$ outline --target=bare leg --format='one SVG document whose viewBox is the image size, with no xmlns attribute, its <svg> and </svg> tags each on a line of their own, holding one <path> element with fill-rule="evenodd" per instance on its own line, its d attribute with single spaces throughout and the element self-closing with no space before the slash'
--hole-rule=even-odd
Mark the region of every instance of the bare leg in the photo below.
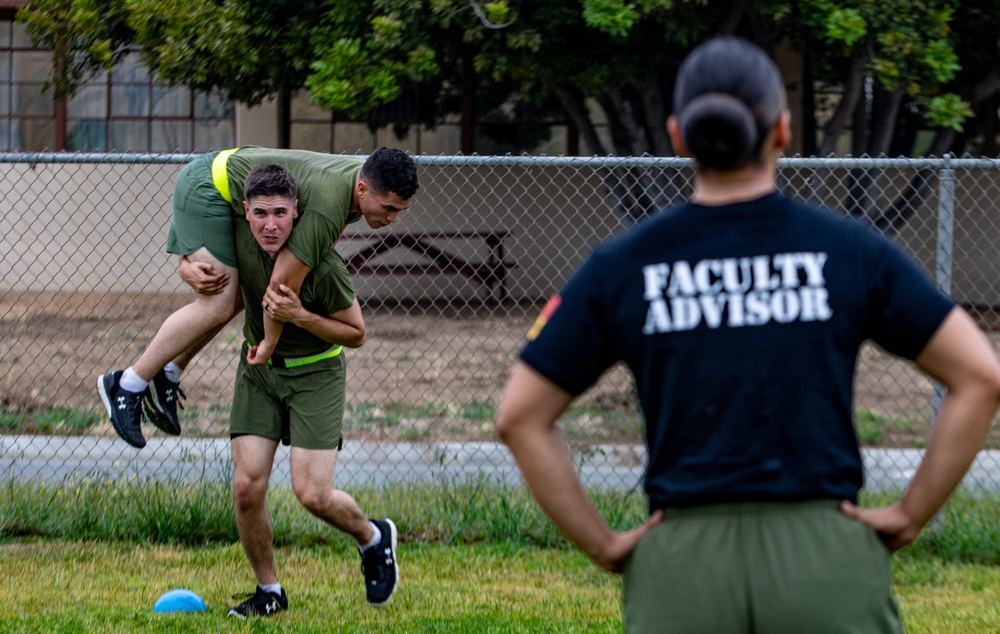
<svg viewBox="0 0 1000 634">
<path fill-rule="evenodd" d="M 182 355 L 187 355 L 188 360 L 210 340 L 205 336 L 225 326 L 235 314 L 239 293 L 237 269 L 221 263 L 206 250 L 202 248 L 187 256 L 189 260 L 209 263 L 219 271 L 225 271 L 229 276 L 230 282 L 221 293 L 214 295 L 197 295 L 194 301 L 172 313 L 162 325 L 150 343 L 132 366 L 133 370 L 147 382 L 169 362 Z"/>
<path fill-rule="evenodd" d="M 340 530 L 351 535 L 359 544 L 366 544 L 375 537 L 375 531 L 368 519 L 355 500 L 345 492 L 334 489 L 332 485 L 338 450 L 313 450 L 291 447 L 291 472 L 293 489 L 298 499 L 313 515 Z"/>
<path fill-rule="evenodd" d="M 195 356 L 223 330 L 229 321 L 217 326 L 179 355 L 173 359 L 173 362 L 182 369 L 186 369 Z M 243 304 L 242 295 L 238 293 L 236 298 L 237 304 L 234 312 L 234 316 L 243 310 Z"/>
<path fill-rule="evenodd" d="M 258 436 L 246 435 L 232 439 L 231 444 L 234 467 L 234 502 L 235 518 L 241 543 L 259 585 L 278 583 L 273 550 L 273 532 L 271 520 L 265 501 L 271 469 L 278 442 Z"/>
</svg>

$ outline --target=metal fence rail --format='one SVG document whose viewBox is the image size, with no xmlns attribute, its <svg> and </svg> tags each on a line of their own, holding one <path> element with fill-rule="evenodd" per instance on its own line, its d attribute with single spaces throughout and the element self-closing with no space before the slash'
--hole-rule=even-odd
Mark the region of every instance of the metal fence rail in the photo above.
<svg viewBox="0 0 1000 634">
<path fill-rule="evenodd" d="M 493 442 L 492 418 L 504 380 L 543 301 L 559 287 L 596 243 L 690 193 L 692 169 L 686 158 L 630 158 L 418 156 L 421 186 L 413 205 L 396 226 L 376 233 L 353 225 L 338 248 L 351 263 L 369 331 L 366 346 L 350 353 L 345 449 L 338 466 L 338 482 L 356 484 L 490 472 L 510 482 L 518 478 L 505 450 Z M 0 153 L 0 187 L 4 206 L 0 232 L 0 476 L 49 480 L 126 474 L 189 479 L 226 476 L 228 412 L 243 320 L 239 317 L 205 349 L 181 380 L 187 397 L 181 439 L 164 438 L 148 426 L 149 446 L 137 451 L 116 438 L 94 388 L 99 373 L 130 366 L 167 315 L 192 297 L 177 275 L 175 259 L 163 253 L 173 180 L 190 155 Z M 993 337 L 1000 297 L 999 161 L 980 159 L 791 158 L 779 163 L 780 185 L 787 193 L 860 217 L 902 244 L 942 288 L 968 307 Z M 894 488 L 904 483 L 930 428 L 940 393 L 909 365 L 868 346 L 860 354 L 855 414 L 873 487 Z M 616 367 L 577 403 L 562 424 L 589 484 L 633 488 L 642 474 L 641 422 L 629 375 Z M 985 451 L 968 485 L 994 488 L 1000 459 Z M 1000 447 L 1000 435 L 991 435 L 990 448 Z"/>
</svg>

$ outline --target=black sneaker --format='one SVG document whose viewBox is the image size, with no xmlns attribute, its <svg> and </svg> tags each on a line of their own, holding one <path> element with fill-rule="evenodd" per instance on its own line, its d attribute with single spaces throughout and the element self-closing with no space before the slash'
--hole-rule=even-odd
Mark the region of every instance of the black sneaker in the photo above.
<svg viewBox="0 0 1000 634">
<path fill-rule="evenodd" d="M 397 585 L 399 573 L 396 559 L 397 533 L 396 527 L 390 519 L 383 520 L 372 520 L 381 533 L 380 542 L 361 553 L 367 600 L 370 605 L 379 606 L 388 602 L 392 596 Z"/>
<path fill-rule="evenodd" d="M 246 600 L 228 610 L 228 616 L 245 620 L 249 616 L 270 616 L 288 609 L 288 600 L 285 592 L 282 587 L 280 595 L 275 593 L 264 590 L 258 585 L 254 593 L 246 595 Z"/>
<path fill-rule="evenodd" d="M 178 405 L 183 409 L 183 405 L 180 400 L 187 397 L 177 383 L 170 380 L 162 368 L 153 378 L 145 392 L 144 410 L 149 421 L 164 433 L 175 436 L 181 434 L 178 412 Z"/>
<path fill-rule="evenodd" d="M 141 427 L 143 393 L 136 393 L 123 390 L 120 386 L 120 378 L 124 372 L 119 370 L 102 375 L 98 377 L 97 384 L 98 390 L 116 432 L 127 442 L 134 447 L 141 448 L 147 444 L 142 434 Z"/>
</svg>

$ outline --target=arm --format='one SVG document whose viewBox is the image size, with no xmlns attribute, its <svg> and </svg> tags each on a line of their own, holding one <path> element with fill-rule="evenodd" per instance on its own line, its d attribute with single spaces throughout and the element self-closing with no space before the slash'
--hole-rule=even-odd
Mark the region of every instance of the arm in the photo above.
<svg viewBox="0 0 1000 634">
<path fill-rule="evenodd" d="M 948 315 L 916 360 L 917 365 L 927 374 L 944 385 L 947 389 L 929 438 L 923 459 L 900 501 L 887 508 L 865 510 L 846 502 L 842 503 L 843 513 L 867 525 L 878 533 L 890 551 L 898 550 L 915 540 L 923 528 L 934 516 L 961 481 L 982 445 L 991 422 L 1000 404 L 1000 365 L 989 341 L 968 314 L 960 308 L 955 308 Z"/>
<path fill-rule="evenodd" d="M 619 573 L 626 558 L 643 534 L 661 520 L 663 512 L 657 511 L 640 528 L 621 533 L 612 531 L 591 503 L 573 466 L 569 452 L 555 424 L 572 400 L 572 396 L 549 381 L 521 361 L 517 363 L 510 375 L 497 416 L 496 427 L 498 434 L 514 455 L 528 488 L 541 507 L 567 538 L 605 570 Z"/>
<path fill-rule="evenodd" d="M 328 342 L 353 348 L 357 348 L 363 345 L 366 335 L 362 312 L 357 297 L 350 307 L 328 316 L 320 315 L 306 310 L 297 296 L 289 287 L 283 285 L 276 291 L 270 288 L 266 291 L 264 302 L 268 307 L 265 311 L 278 323 L 291 323 L 307 331 Z"/>
<path fill-rule="evenodd" d="M 282 248 L 279 252 L 270 280 L 269 288 L 276 290 L 283 284 L 295 294 L 300 292 L 302 283 L 311 269 L 302 262 L 286 248 Z M 257 346 L 252 357 L 249 353 L 247 359 L 251 365 L 260 365 L 266 363 L 273 353 L 281 334 L 283 328 L 282 323 L 272 318 L 268 311 L 264 311 L 263 317 L 264 329 L 264 340 Z"/>
</svg>

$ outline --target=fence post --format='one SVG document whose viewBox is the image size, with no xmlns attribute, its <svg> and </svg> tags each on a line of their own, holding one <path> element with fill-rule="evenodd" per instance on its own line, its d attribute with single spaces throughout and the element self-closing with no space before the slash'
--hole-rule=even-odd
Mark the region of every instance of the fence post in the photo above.
<svg viewBox="0 0 1000 634">
<path fill-rule="evenodd" d="M 937 238 L 935 264 L 935 280 L 940 290 L 949 295 L 951 294 L 954 238 L 955 186 L 955 173 L 951 163 L 952 155 L 947 153 L 943 157 L 942 168 L 939 173 L 939 194 Z M 932 411 L 932 425 L 936 417 L 945 391 L 943 386 L 935 381 L 933 392 Z"/>
</svg>

